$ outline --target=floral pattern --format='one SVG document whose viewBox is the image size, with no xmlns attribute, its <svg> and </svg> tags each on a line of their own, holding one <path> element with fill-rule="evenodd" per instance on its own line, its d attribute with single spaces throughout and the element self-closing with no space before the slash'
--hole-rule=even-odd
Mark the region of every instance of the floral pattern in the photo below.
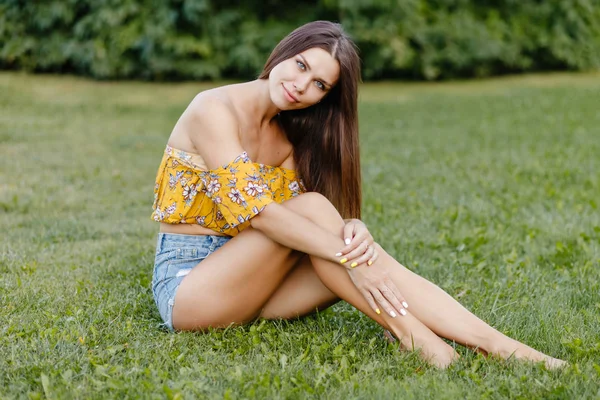
<svg viewBox="0 0 600 400">
<path fill-rule="evenodd" d="M 281 203 L 306 191 L 294 170 L 253 163 L 245 152 L 238 156 L 229 164 L 217 169 L 208 170 L 193 160 L 199 156 L 167 146 L 157 176 L 154 192 L 153 219 L 157 221 L 176 224 L 180 223 L 197 224 L 227 235 L 234 236 L 248 226 L 250 220 L 272 202 Z"/>
</svg>

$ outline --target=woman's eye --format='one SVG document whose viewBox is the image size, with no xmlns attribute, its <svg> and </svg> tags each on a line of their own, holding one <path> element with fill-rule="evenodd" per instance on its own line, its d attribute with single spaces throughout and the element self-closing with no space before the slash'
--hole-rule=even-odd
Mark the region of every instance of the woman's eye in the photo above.
<svg viewBox="0 0 600 400">
<path fill-rule="evenodd" d="M 305 64 L 300 61 L 297 61 L 297 63 L 298 67 L 302 70 L 305 70 L 306 68 Z"/>
<path fill-rule="evenodd" d="M 318 88 L 322 90 L 325 90 L 325 86 L 322 82 L 318 81 L 315 82 L 315 83 Z"/>
</svg>

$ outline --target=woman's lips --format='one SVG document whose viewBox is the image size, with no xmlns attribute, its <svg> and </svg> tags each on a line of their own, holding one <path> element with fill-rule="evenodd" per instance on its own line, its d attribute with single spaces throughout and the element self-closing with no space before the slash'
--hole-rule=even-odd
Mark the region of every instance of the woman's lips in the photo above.
<svg viewBox="0 0 600 400">
<path fill-rule="evenodd" d="M 298 99 L 291 94 L 286 88 L 284 84 L 282 84 L 283 89 L 287 99 L 289 99 L 287 100 L 294 103 L 298 102 Z"/>
</svg>

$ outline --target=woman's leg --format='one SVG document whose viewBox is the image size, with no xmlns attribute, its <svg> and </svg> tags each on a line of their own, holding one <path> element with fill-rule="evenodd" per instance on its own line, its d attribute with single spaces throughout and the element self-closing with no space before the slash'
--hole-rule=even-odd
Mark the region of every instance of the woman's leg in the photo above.
<svg viewBox="0 0 600 400">
<path fill-rule="evenodd" d="M 421 322 L 438 335 L 487 354 L 493 354 L 506 358 L 513 357 L 537 361 L 544 361 L 550 367 L 562 365 L 562 361 L 547 356 L 497 331 L 471 313 L 440 288 L 409 270 L 400 264 L 379 247 L 380 261 L 392 266 L 392 279 L 410 304 L 410 311 Z M 261 318 L 293 318 L 327 306 L 335 300 L 335 294 L 326 288 L 311 263 L 306 259 L 294 269 L 266 304 Z M 334 269 L 321 272 L 321 276 L 326 275 L 325 281 L 333 281 L 344 278 Z"/>
<path fill-rule="evenodd" d="M 506 359 L 510 357 L 520 358 L 535 361 L 544 361 L 548 367 L 558 367 L 565 362 L 548 356 L 504 335 L 474 315 L 439 287 L 404 267 L 378 246 L 378 251 L 381 257 L 379 261 L 387 264 L 392 279 L 410 306 L 410 312 L 434 332 L 440 336 L 488 354 L 494 354 Z"/>
<path fill-rule="evenodd" d="M 234 243 L 241 243 L 238 250 L 230 247 L 229 251 L 218 251 L 205 260 L 185 278 L 177 294 L 174 311 L 174 325 L 180 329 L 200 329 L 207 326 L 221 326 L 236 322 L 244 322 L 258 316 L 262 307 L 268 312 L 272 307 L 278 314 L 299 313 L 296 301 L 287 301 L 284 292 L 276 295 L 279 287 L 285 283 L 288 272 L 295 266 L 289 259 L 291 251 L 280 246 L 259 232 L 249 229 L 225 245 L 222 250 Z M 403 267 L 381 250 L 383 263 L 389 268 L 395 282 L 409 303 L 411 312 L 406 316 L 393 319 L 386 314 L 379 316 L 373 312 L 351 281 L 344 267 L 313 257 L 311 261 L 319 278 L 329 290 L 350 303 L 399 337 L 404 347 L 422 347 L 426 357 L 432 358 L 433 363 L 446 366 L 454 356 L 452 349 L 437 337 L 430 329 L 452 340 L 505 357 L 513 355 L 518 358 L 546 361 L 550 366 L 558 362 L 518 342 L 508 338 L 481 321 L 439 288 Z M 310 194 L 284 203 L 296 211 L 337 234 L 341 234 L 343 222 L 333 207 L 321 196 Z M 216 275 L 209 270 L 209 260 L 215 262 L 219 253 L 224 260 L 221 268 L 229 270 Z M 211 305 L 206 313 L 199 314 L 198 304 Z M 247 261 L 235 266 L 235 254 Z M 225 293 L 234 293 L 233 299 L 221 297 Z M 241 308 L 235 308 L 235 303 L 244 304 Z M 311 308 L 304 302 L 303 310 Z M 288 283 L 289 289 L 296 287 Z M 192 275 L 199 277 L 191 280 Z M 283 253 L 284 260 L 279 259 Z"/>
<path fill-rule="evenodd" d="M 257 230 L 248 228 L 204 260 L 184 278 L 176 294 L 173 312 L 173 324 L 176 329 L 192 330 L 227 326 L 233 323 L 243 323 L 256 318 L 301 258 L 299 254 L 278 244 Z M 343 266 L 315 257 L 309 257 L 319 278 L 332 293 L 348 302 L 400 338 L 404 346 L 410 348 L 421 348 L 424 356 L 436 365 L 447 366 L 455 356 L 454 350 L 411 314 L 404 317 L 392 318 L 386 314 L 378 315 L 372 310 L 362 295 L 354 285 Z M 341 235 L 344 223 L 335 209 L 325 198 L 314 193 L 309 193 L 297 197 L 283 204 L 334 233 Z M 280 300 L 278 306 L 283 307 Z"/>
<path fill-rule="evenodd" d="M 497 331 L 471 313 L 440 288 L 404 267 L 386 253 L 379 246 L 380 261 L 392 266 L 391 277 L 409 303 L 411 313 L 436 334 L 487 354 L 495 354 L 507 359 L 512 356 L 537 361 L 545 361 L 551 367 L 562 363 L 558 360 L 551 358 Z M 260 317 L 267 318 L 294 318 L 328 306 L 336 300 L 335 294 L 324 285 L 306 256 L 304 261 L 295 268 L 267 302 Z M 337 274 L 337 271 L 322 271 L 322 274 Z M 329 277 L 325 280 L 334 280 L 338 278 Z"/>
<path fill-rule="evenodd" d="M 341 300 L 325 286 L 318 276 L 309 257 L 305 254 L 298 263 L 285 278 L 281 285 L 277 287 L 275 291 L 265 304 L 259 316 L 260 318 L 271 319 L 293 319 L 311 314 L 319 310 L 323 310 Z"/>
<path fill-rule="evenodd" d="M 546 362 L 550 366 L 558 366 L 561 362 L 545 355 L 503 334 L 476 317 L 440 288 L 404 267 L 386 253 L 379 246 L 380 261 L 392 266 L 391 277 L 409 303 L 411 312 L 420 321 L 439 336 L 443 337 L 487 354 L 493 354 L 506 358 L 513 357 Z M 264 318 L 293 318 L 313 312 L 316 308 L 323 309 L 336 301 L 336 296 L 322 282 L 309 259 L 305 257 L 303 261 L 295 268 L 267 302 L 261 315 Z M 322 271 L 321 275 L 338 275 L 338 271 L 332 270 Z M 333 277 L 325 277 L 326 282 L 339 278 Z"/>
</svg>

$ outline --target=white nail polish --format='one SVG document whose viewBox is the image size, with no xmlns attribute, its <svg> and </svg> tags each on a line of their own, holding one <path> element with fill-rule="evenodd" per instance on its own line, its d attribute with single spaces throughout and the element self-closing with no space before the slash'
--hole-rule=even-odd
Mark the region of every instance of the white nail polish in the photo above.
<svg viewBox="0 0 600 400">
<path fill-rule="evenodd" d="M 408 304 L 404 301 L 403 300 L 402 304 L 404 308 L 408 308 Z"/>
<path fill-rule="evenodd" d="M 345 240 L 345 244 L 348 245 L 351 243 L 351 239 L 350 238 L 346 238 Z"/>
<path fill-rule="evenodd" d="M 393 311 L 392 310 L 390 314 L 392 318 L 395 318 L 397 316 L 395 312 Z"/>
<path fill-rule="evenodd" d="M 400 312 L 403 316 L 407 315 L 407 313 L 405 309 L 401 309 Z"/>
<path fill-rule="evenodd" d="M 338 257 L 342 256 L 342 254 L 343 253 L 339 252 L 338 253 L 337 252 L 335 256 Z"/>
</svg>

